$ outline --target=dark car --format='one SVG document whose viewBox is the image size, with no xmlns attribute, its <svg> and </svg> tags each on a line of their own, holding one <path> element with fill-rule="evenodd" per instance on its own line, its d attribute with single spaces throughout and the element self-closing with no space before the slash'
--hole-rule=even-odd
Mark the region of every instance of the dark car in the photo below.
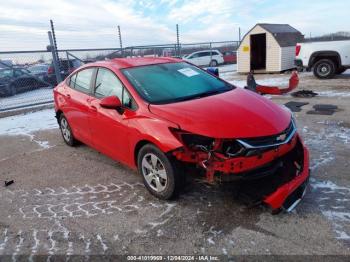
<svg viewBox="0 0 350 262">
<path fill-rule="evenodd" d="M 0 95 L 8 96 L 12 96 L 18 93 L 27 91 L 42 87 L 43 83 L 36 77 L 31 75 L 31 73 L 29 70 L 22 68 L 10 68 L 6 69 L 0 69 Z"/>
<path fill-rule="evenodd" d="M 60 66 L 60 72 L 61 78 L 62 80 L 66 78 L 72 72 L 83 64 L 80 60 L 76 59 L 62 59 L 61 58 L 59 68 Z M 44 77 L 44 81 L 48 82 L 49 83 L 54 86 L 58 84 L 53 63 L 50 63 L 52 64 L 48 67 L 47 76 Z"/>
<path fill-rule="evenodd" d="M 37 77 L 42 80 L 43 80 L 46 75 L 47 77 L 49 66 L 48 64 L 36 64 L 38 65 L 34 65 L 27 68 L 30 72 L 33 75 Z"/>
</svg>

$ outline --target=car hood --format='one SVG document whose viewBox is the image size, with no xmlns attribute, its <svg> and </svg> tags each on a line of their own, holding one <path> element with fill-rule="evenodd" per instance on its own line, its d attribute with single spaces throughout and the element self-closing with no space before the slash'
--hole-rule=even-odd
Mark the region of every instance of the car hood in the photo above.
<svg viewBox="0 0 350 262">
<path fill-rule="evenodd" d="M 258 137 L 274 135 L 282 132 L 287 128 L 291 120 L 291 113 L 267 99 L 251 91 L 238 88 L 227 92 L 211 96 L 193 100 L 163 105 L 150 105 L 149 109 L 151 113 L 175 123 L 179 125 L 182 130 L 201 135 L 216 138 L 241 138 Z"/>
</svg>

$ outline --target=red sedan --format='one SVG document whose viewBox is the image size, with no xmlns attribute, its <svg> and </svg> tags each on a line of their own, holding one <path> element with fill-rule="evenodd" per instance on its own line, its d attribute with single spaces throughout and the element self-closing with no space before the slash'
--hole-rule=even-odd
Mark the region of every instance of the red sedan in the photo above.
<svg viewBox="0 0 350 262">
<path fill-rule="evenodd" d="M 135 169 L 142 175 L 145 185 L 152 194 L 161 199 L 168 199 L 176 195 L 183 186 L 185 174 L 183 167 L 193 164 L 205 170 L 205 176 L 208 182 L 239 180 L 242 194 L 248 195 L 252 201 L 270 206 L 273 210 L 292 209 L 301 199 L 304 194 L 309 175 L 309 165 L 308 152 L 296 130 L 295 124 L 290 112 L 267 99 L 251 91 L 238 88 L 203 70 L 179 59 L 169 58 L 131 58 L 90 63 L 76 70 L 54 89 L 55 110 L 64 141 L 71 146 L 80 141 L 111 157 Z"/>
</svg>

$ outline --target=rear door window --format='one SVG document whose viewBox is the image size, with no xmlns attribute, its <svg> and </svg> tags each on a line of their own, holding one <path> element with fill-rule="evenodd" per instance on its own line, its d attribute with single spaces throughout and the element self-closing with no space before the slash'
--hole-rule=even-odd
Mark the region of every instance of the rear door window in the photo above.
<svg viewBox="0 0 350 262">
<path fill-rule="evenodd" d="M 210 53 L 208 52 L 203 52 L 199 53 L 200 55 L 200 57 L 210 56 Z"/>
<path fill-rule="evenodd" d="M 77 90 L 87 93 L 90 91 L 91 80 L 95 69 L 93 68 L 89 68 L 87 69 L 86 69 L 79 71 L 76 75 L 74 87 Z"/>
</svg>

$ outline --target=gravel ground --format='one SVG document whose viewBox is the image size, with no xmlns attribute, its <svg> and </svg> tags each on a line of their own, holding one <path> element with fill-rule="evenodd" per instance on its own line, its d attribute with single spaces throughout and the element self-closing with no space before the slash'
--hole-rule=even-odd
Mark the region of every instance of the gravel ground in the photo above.
<svg viewBox="0 0 350 262">
<path fill-rule="evenodd" d="M 350 255 L 350 180 L 349 176 L 350 124 L 350 74 L 344 74 L 332 80 L 321 81 L 304 72 L 301 77 L 299 90 L 310 89 L 323 95 L 313 98 L 294 98 L 289 95 L 270 98 L 281 105 L 289 101 L 304 101 L 310 103 L 295 114 L 299 130 L 311 152 L 312 177 L 308 191 L 303 201 L 292 213 L 272 216 L 264 207 L 249 208 L 235 199 L 233 189 L 226 185 L 209 186 L 195 179 L 191 179 L 183 193 L 177 201 L 168 202 L 155 199 L 145 189 L 137 173 L 84 145 L 72 148 L 65 145 L 54 122 L 52 109 L 41 112 L 40 117 L 46 124 L 38 130 L 26 122 L 16 121 L 16 117 L 0 119 L 0 181 L 14 179 L 15 183 L 7 187 L 0 186 L 0 255 L 37 255 L 72 254 L 76 255 L 125 254 L 173 254 L 254 255 L 258 254 L 301 255 Z M 340 109 L 332 116 L 305 114 L 315 104 L 335 104 Z M 289 75 L 257 75 L 257 81 L 269 81 L 286 84 Z M 235 83 L 244 83 L 245 76 L 226 71 L 222 77 Z M 28 114 L 20 119 L 30 119 L 34 114 Z"/>
</svg>

